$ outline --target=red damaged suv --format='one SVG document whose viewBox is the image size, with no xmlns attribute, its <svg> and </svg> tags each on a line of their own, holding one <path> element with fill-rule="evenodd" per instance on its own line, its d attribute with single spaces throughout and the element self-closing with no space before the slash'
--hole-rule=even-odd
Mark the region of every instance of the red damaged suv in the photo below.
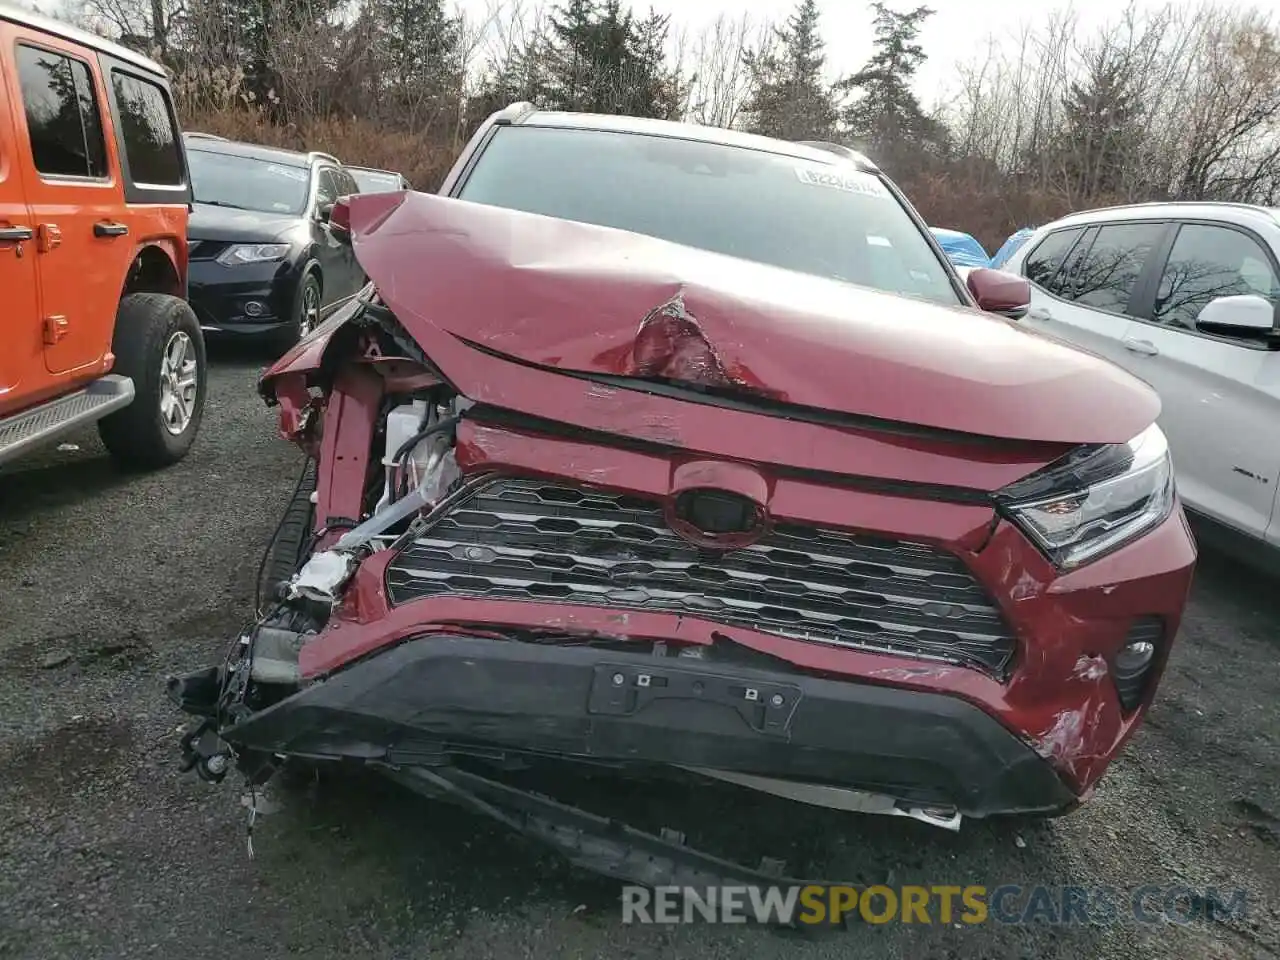
<svg viewBox="0 0 1280 960">
<path fill-rule="evenodd" d="M 732 783 L 823 807 L 910 816 L 954 829 L 962 816 L 1065 812 L 1082 802 L 1144 716 L 1179 624 L 1195 563 L 1151 389 L 1107 362 L 1012 324 L 1029 301 L 1025 280 L 979 268 L 962 283 L 905 197 L 870 161 L 844 151 L 668 122 L 543 112 L 518 104 L 489 119 L 434 196 L 409 191 L 351 198 L 333 211 L 371 282 L 361 295 L 278 361 L 260 382 L 286 436 L 311 456 L 265 564 L 268 587 L 259 615 L 218 666 L 170 679 L 170 696 L 203 721 L 183 739 L 187 767 L 218 780 L 234 761 L 256 781 L 291 759 L 360 761 L 428 793 L 450 796 L 563 848 L 579 862 L 620 876 L 653 880 L 655 857 L 697 856 L 672 839 L 627 828 L 513 785 L 506 772 L 547 760 Z"/>
</svg>

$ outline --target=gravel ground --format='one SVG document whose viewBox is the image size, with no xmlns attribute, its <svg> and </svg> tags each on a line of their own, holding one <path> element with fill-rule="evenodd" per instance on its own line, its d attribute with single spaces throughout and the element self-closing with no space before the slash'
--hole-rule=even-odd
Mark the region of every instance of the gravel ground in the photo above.
<svg viewBox="0 0 1280 960">
<path fill-rule="evenodd" d="M 174 469 L 151 476 L 124 476 L 111 468 L 93 430 L 71 438 L 78 450 L 52 450 L 0 478 L 0 956 L 43 958 L 252 956 L 333 958 L 828 957 L 1228 958 L 1277 956 L 1280 946 L 1280 682 L 1277 665 L 1280 594 L 1273 584 L 1213 555 L 1202 555 L 1195 594 L 1160 695 L 1143 730 L 1108 775 L 1093 803 L 1070 817 L 1045 823 L 966 824 L 958 836 L 908 821 L 817 815 L 800 827 L 771 807 L 723 794 L 682 796 L 670 823 L 693 837 L 731 833 L 815 876 L 930 884 L 1016 883 L 1246 887 L 1250 898 L 1246 918 L 1219 923 L 1084 926 L 856 926 L 847 932 L 802 936 L 739 926 L 622 926 L 615 885 L 571 869 L 484 821 L 365 777 L 339 778 L 279 794 L 277 812 L 260 820 L 249 859 L 240 789 L 230 780 L 216 788 L 176 772 L 178 715 L 162 696 L 163 675 L 213 660 L 250 612 L 255 566 L 301 463 L 294 450 L 274 437 L 272 418 L 251 389 L 261 357 L 216 356 L 204 432 L 190 458 Z M 652 805 L 654 795 L 628 790 L 625 803 Z"/>
</svg>

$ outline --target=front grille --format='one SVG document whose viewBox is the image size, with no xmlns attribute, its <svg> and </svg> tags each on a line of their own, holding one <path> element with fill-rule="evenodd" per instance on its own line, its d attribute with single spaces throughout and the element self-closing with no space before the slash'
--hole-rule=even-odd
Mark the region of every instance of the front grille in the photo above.
<svg viewBox="0 0 1280 960">
<path fill-rule="evenodd" d="M 817 643 L 889 653 L 973 667 L 1003 678 L 1013 657 L 1016 641 L 1000 612 L 958 557 L 929 546 L 797 525 L 779 526 L 753 546 L 722 552 L 700 549 L 668 529 L 659 504 L 618 494 L 528 479 L 500 478 L 462 495 L 391 562 L 386 579 L 393 606 L 432 596 L 486 597 L 677 613 Z"/>
</svg>

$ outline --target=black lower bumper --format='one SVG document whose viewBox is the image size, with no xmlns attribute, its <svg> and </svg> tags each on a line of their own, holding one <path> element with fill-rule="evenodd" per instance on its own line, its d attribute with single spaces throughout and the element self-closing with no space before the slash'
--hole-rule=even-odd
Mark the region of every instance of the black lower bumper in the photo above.
<svg viewBox="0 0 1280 960">
<path fill-rule="evenodd" d="M 1056 813 L 1072 807 L 1078 799 L 1045 760 L 990 715 L 953 697 L 680 658 L 636 655 L 589 648 L 450 636 L 432 636 L 409 641 L 352 666 L 224 729 L 221 735 L 237 748 L 320 758 L 352 758 L 407 765 L 437 762 L 449 754 L 482 751 L 553 756 L 594 762 L 673 765 L 722 770 L 871 791 L 921 805 L 951 806 L 970 818 L 1009 813 Z"/>
<path fill-rule="evenodd" d="M 199 260 L 191 263 L 188 284 L 188 299 L 204 330 L 213 333 L 243 336 L 267 335 L 283 329 L 290 324 L 298 279 L 291 265 L 277 263 L 251 264 L 229 268 L 213 261 Z"/>
</svg>

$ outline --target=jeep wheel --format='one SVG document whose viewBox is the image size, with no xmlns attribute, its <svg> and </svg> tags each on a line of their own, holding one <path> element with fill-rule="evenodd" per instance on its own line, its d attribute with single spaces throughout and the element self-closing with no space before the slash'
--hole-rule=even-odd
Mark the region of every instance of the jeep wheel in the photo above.
<svg viewBox="0 0 1280 960">
<path fill-rule="evenodd" d="M 275 346 L 282 351 L 289 349 L 318 326 L 320 319 L 322 290 L 320 280 L 314 272 L 307 272 L 300 283 L 294 299 L 293 315 L 288 325 L 283 328 L 277 336 Z"/>
<path fill-rule="evenodd" d="M 151 292 L 127 295 L 119 305 L 112 345 L 115 361 L 113 372 L 132 378 L 136 396 L 131 404 L 99 422 L 99 433 L 110 454 L 123 465 L 150 468 L 168 466 L 181 460 L 191 448 L 200 427 L 206 392 L 206 350 L 199 324 L 188 303 L 176 297 Z"/>
</svg>

